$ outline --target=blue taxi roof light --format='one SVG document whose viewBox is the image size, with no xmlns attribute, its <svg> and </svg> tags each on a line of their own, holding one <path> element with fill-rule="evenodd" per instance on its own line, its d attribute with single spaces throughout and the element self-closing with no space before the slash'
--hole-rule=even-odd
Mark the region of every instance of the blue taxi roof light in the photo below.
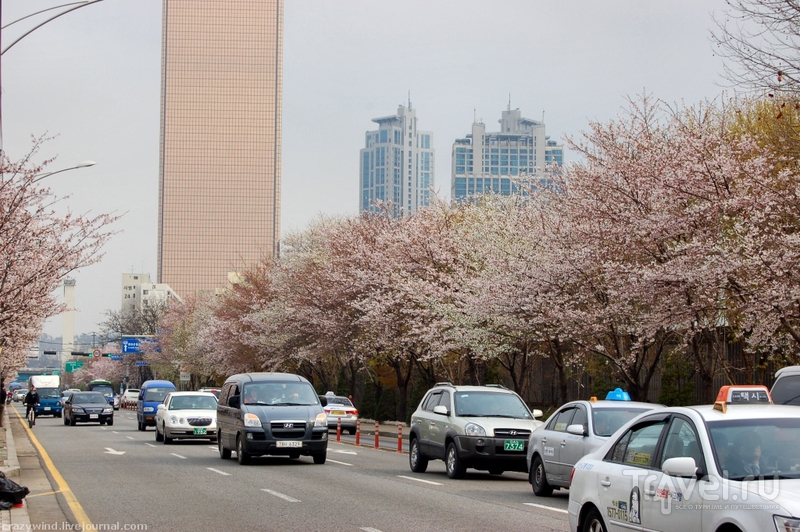
<svg viewBox="0 0 800 532">
<path fill-rule="evenodd" d="M 620 388 L 616 388 L 615 390 L 609 391 L 605 399 L 607 400 L 624 401 L 631 401 L 630 395 L 625 391 Z"/>
</svg>

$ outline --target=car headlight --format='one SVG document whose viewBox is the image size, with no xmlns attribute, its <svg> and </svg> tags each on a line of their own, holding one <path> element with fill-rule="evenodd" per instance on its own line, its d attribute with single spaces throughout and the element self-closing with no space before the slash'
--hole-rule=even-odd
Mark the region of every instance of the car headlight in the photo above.
<svg viewBox="0 0 800 532">
<path fill-rule="evenodd" d="M 111 408 L 104 408 L 103 410 L 103 414 L 108 414 L 113 412 L 113 409 Z"/>
<path fill-rule="evenodd" d="M 775 515 L 773 517 L 777 532 L 800 532 L 800 519 L 792 517 L 786 517 Z"/>
<path fill-rule="evenodd" d="M 261 421 L 257 415 L 252 413 L 246 413 L 244 416 L 244 425 L 247 427 L 262 427 Z"/>
<path fill-rule="evenodd" d="M 326 427 L 328 426 L 327 415 L 324 413 L 320 413 L 316 415 L 316 417 L 313 422 L 313 426 L 316 427 Z"/>
<path fill-rule="evenodd" d="M 182 424 L 184 423 L 184 419 L 174 415 L 169 418 L 170 424 Z"/>
<path fill-rule="evenodd" d="M 154 408 L 152 407 L 144 407 L 143 410 L 143 412 L 153 412 L 154 410 Z"/>
<path fill-rule="evenodd" d="M 73 411 L 77 413 L 84 413 L 84 412 L 83 408 L 77 407 L 73 407 Z"/>
<path fill-rule="evenodd" d="M 486 432 L 484 428 L 478 424 L 472 423 L 467 423 L 465 427 L 465 434 L 468 436 L 486 436 Z"/>
<path fill-rule="evenodd" d="M 57 401 L 56 406 L 60 406 L 62 405 L 61 401 Z"/>
</svg>

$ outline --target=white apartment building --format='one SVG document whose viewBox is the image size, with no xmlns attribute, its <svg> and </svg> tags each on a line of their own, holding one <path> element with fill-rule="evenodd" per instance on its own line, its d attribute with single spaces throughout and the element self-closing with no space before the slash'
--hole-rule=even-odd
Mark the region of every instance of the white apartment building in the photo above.
<svg viewBox="0 0 800 532">
<path fill-rule="evenodd" d="M 162 302 L 173 298 L 182 301 L 178 295 L 165 283 L 152 283 L 148 273 L 130 273 L 128 274 L 122 274 L 122 296 L 121 311 L 124 313 L 132 309 L 140 312 L 150 304 L 152 304 L 156 301 Z"/>
<path fill-rule="evenodd" d="M 409 101 L 408 108 L 400 104 L 397 114 L 373 119 L 379 126 L 379 130 L 367 131 L 365 135 L 365 148 L 360 150 L 360 211 L 379 211 L 376 202 L 392 203 L 394 216 L 408 215 L 430 204 L 430 192 L 435 182 L 433 138 L 432 132 L 418 130 L 416 112 Z"/>
</svg>

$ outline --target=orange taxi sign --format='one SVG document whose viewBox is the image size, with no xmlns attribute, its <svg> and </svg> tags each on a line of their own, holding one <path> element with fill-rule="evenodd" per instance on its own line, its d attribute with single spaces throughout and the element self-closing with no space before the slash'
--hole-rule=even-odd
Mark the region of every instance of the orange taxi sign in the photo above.
<svg viewBox="0 0 800 532">
<path fill-rule="evenodd" d="M 724 413 L 726 412 L 728 404 L 773 404 L 772 398 L 767 387 L 762 385 L 727 385 L 720 388 L 718 395 L 714 404 L 714 408 Z"/>
</svg>

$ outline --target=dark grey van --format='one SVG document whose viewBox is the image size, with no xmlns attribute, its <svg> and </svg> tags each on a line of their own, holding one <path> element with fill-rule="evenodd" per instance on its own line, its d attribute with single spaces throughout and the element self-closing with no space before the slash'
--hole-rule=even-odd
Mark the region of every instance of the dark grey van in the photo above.
<svg viewBox="0 0 800 532">
<path fill-rule="evenodd" d="M 221 458 L 228 459 L 235 449 L 239 464 L 248 464 L 252 456 L 273 455 L 297 458 L 301 455 L 312 456 L 315 464 L 324 464 L 326 460 L 328 437 L 327 417 L 323 409 L 326 400 L 318 395 L 309 381 L 298 375 L 283 373 L 247 373 L 230 376 L 223 385 L 217 409 L 218 445 Z"/>
</svg>

